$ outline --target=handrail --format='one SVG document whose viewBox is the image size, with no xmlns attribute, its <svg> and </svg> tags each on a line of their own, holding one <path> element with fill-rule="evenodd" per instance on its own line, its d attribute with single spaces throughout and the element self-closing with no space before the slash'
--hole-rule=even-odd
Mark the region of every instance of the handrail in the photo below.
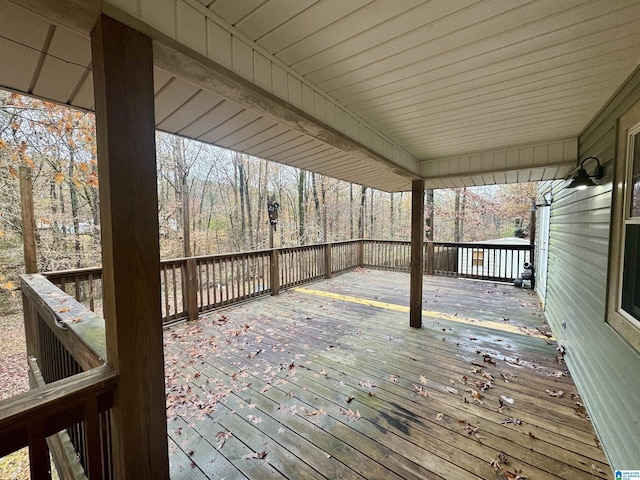
<svg viewBox="0 0 640 480">
<path fill-rule="evenodd" d="M 161 260 L 160 266 L 162 293 L 163 323 L 194 318 L 200 313 L 268 294 L 277 294 L 280 290 L 323 278 L 361 266 L 408 272 L 410 261 L 410 241 L 383 239 L 356 239 L 342 241 L 188 257 Z M 518 276 L 519 268 L 514 264 L 533 260 L 532 246 L 526 245 L 471 242 L 465 243 L 424 241 L 424 273 L 428 275 L 455 276 L 509 282 Z M 45 273 L 45 276 L 94 310 L 99 310 L 101 305 L 101 268 L 84 269 Z M 480 265 L 478 249 L 482 249 L 487 265 Z M 509 266 L 504 252 L 513 252 L 508 254 Z"/>
<path fill-rule="evenodd" d="M 64 293 L 41 275 L 37 274 L 21 276 L 21 290 L 42 319 L 80 366 L 86 370 L 102 365 L 106 360 L 106 347 L 104 319 L 89 310 L 73 298 Z"/>
<path fill-rule="evenodd" d="M 492 243 L 470 242 L 434 242 L 433 241 L 434 245 L 450 247 L 469 248 L 501 249 L 520 250 L 530 250 L 533 246 L 526 244 L 496 244 Z"/>
<path fill-rule="evenodd" d="M 91 445 L 100 445 L 99 414 L 111 408 L 113 404 L 112 393 L 117 381 L 117 375 L 111 366 L 105 364 L 95 368 L 0 401 L 0 429 L 3 433 L 0 437 L 0 458 L 24 447 L 29 446 L 30 464 L 32 478 L 47 478 L 50 463 L 46 443 L 46 438 L 80 422 L 84 422 L 87 434 L 87 443 Z M 94 450 L 89 459 L 89 477 L 93 471 L 98 472 L 102 468 L 99 450 Z"/>
</svg>

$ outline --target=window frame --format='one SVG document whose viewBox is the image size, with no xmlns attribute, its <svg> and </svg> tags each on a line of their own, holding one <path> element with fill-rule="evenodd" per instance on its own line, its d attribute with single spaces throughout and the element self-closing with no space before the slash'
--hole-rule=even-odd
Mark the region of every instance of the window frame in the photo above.
<svg viewBox="0 0 640 480">
<path fill-rule="evenodd" d="M 636 319 L 622 309 L 622 291 L 624 267 L 626 225 L 631 224 L 640 224 L 640 217 L 631 217 L 631 183 L 633 162 L 632 158 L 633 148 L 640 148 L 640 136 L 636 145 L 629 140 L 640 133 L 640 101 L 638 101 L 618 119 L 616 158 L 614 165 L 611 212 L 611 234 L 609 248 L 609 259 L 606 322 L 635 349 L 640 352 L 640 320 Z"/>
<path fill-rule="evenodd" d="M 472 267 L 484 267 L 484 249 L 477 248 L 473 248 L 475 249 L 472 249 Z"/>
</svg>

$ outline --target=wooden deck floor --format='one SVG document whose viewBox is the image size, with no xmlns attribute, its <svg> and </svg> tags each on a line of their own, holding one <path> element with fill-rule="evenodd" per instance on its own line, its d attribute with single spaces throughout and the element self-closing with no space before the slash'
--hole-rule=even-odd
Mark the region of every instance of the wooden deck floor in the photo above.
<svg viewBox="0 0 640 480">
<path fill-rule="evenodd" d="M 203 317 L 198 321 L 174 326 L 165 330 L 165 349 L 171 471 L 172 479 L 282 479 L 517 479 L 553 479 L 612 478 L 611 472 L 565 366 L 557 357 L 555 342 L 542 335 L 547 331 L 535 295 L 509 286 L 437 277 L 425 277 L 424 327 L 418 330 L 408 327 L 408 274 L 360 270 Z"/>
</svg>

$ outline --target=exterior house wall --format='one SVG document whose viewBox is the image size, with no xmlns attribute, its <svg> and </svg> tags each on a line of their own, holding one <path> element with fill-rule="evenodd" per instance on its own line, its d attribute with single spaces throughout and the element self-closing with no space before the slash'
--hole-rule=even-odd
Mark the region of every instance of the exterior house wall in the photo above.
<svg viewBox="0 0 640 480">
<path fill-rule="evenodd" d="M 548 278 L 546 294 L 545 315 L 559 343 L 566 347 L 565 359 L 594 424 L 613 469 L 640 469 L 640 354 L 612 329 L 606 322 L 607 274 L 609 255 L 612 180 L 617 134 L 617 119 L 640 98 L 640 69 L 636 69 L 602 111 L 598 114 L 579 138 L 579 155 L 581 159 L 594 155 L 605 164 L 605 176 L 598 186 L 579 191 L 564 188 L 569 182 L 557 181 L 552 183 L 553 199 L 550 224 Z M 540 184 L 540 192 L 545 191 L 550 184 Z M 587 164 L 588 170 L 594 166 Z"/>
</svg>

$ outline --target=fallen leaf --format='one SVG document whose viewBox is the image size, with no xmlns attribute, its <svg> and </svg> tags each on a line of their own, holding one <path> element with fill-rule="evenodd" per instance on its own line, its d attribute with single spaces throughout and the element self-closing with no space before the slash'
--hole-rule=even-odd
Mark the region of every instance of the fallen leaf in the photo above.
<svg viewBox="0 0 640 480">
<path fill-rule="evenodd" d="M 266 458 L 267 454 L 266 450 L 261 452 L 254 452 L 243 456 L 242 458 L 245 459 L 254 459 L 252 458 L 258 459 L 262 459 Z"/>
<path fill-rule="evenodd" d="M 436 421 L 437 421 L 441 420 L 444 416 L 444 414 L 440 412 L 441 413 L 437 413 L 436 417 Z"/>
<path fill-rule="evenodd" d="M 359 384 L 362 388 L 369 389 L 373 388 L 376 385 L 373 385 L 371 381 L 367 381 L 361 380 L 359 383 Z"/>
<path fill-rule="evenodd" d="M 346 402 L 347 404 L 351 403 L 354 399 L 356 397 L 352 396 L 348 396 Z"/>
<path fill-rule="evenodd" d="M 413 389 L 420 395 L 427 397 L 429 396 L 428 393 L 424 387 L 419 385 L 413 384 Z"/>
<path fill-rule="evenodd" d="M 356 409 L 356 412 L 354 412 L 350 409 L 345 409 L 341 408 L 340 410 L 341 414 L 345 415 L 352 419 L 356 421 L 360 419 L 361 418 L 361 414 Z"/>
<path fill-rule="evenodd" d="M 447 386 L 446 389 L 449 393 L 456 395 L 459 394 L 459 391 L 456 389 L 452 387 Z"/>
<path fill-rule="evenodd" d="M 304 409 L 305 415 L 309 417 L 314 416 L 322 415 L 326 415 L 327 412 L 322 408 L 320 408 L 320 409 L 309 412 L 308 410 Z"/>
<path fill-rule="evenodd" d="M 216 449 L 221 449 L 224 445 L 227 439 L 233 436 L 231 432 L 225 431 L 221 431 L 216 434 L 216 438 L 219 440 L 216 445 Z"/>
<path fill-rule="evenodd" d="M 392 374 L 393 375 L 390 375 L 389 379 L 391 382 L 398 383 L 398 380 L 396 376 Z"/>
<path fill-rule="evenodd" d="M 262 421 L 261 417 L 258 417 L 254 415 L 247 415 L 247 419 L 249 419 L 252 423 L 257 424 L 261 423 Z"/>
<path fill-rule="evenodd" d="M 424 375 L 420 375 L 419 379 L 421 384 L 424 385 L 426 385 L 428 381 L 426 377 Z"/>
<path fill-rule="evenodd" d="M 511 418 L 506 418 L 501 421 L 501 424 L 504 425 L 508 424 L 521 425 L 522 423 L 522 421 L 514 417 L 509 417 Z"/>
<path fill-rule="evenodd" d="M 553 397 L 560 398 L 564 396 L 564 391 L 560 390 L 554 391 L 548 390 L 550 389 L 545 389 L 545 391 L 549 396 Z"/>
<path fill-rule="evenodd" d="M 483 395 L 481 394 L 477 391 L 473 389 L 467 389 L 464 391 L 471 393 L 472 396 L 475 401 L 482 405 L 483 403 L 482 401 Z"/>
</svg>

